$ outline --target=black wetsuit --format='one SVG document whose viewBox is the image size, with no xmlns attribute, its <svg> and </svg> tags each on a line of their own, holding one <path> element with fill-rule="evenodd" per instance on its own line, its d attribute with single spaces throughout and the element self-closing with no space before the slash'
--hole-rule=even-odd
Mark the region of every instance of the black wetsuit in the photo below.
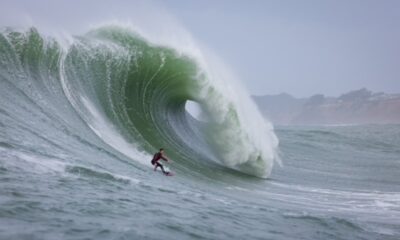
<svg viewBox="0 0 400 240">
<path fill-rule="evenodd" d="M 163 161 L 168 161 L 168 159 L 163 156 L 161 152 L 157 152 L 153 157 L 152 161 L 151 162 L 152 165 L 155 165 L 155 171 L 159 166 L 164 174 L 168 174 L 170 172 L 165 171 L 163 167 L 163 165 L 158 162 L 161 159 L 165 160 Z"/>
</svg>

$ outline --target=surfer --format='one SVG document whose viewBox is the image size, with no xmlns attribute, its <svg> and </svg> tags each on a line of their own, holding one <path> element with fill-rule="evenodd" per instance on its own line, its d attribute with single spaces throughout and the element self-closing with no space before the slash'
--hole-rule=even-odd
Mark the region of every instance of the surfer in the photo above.
<svg viewBox="0 0 400 240">
<path fill-rule="evenodd" d="M 163 165 L 159 163 L 159 160 L 162 159 L 167 162 L 169 162 L 168 158 L 164 155 L 164 149 L 162 148 L 158 151 L 160 152 L 155 153 L 152 160 L 151 159 L 151 163 L 154 167 L 154 171 L 156 171 L 157 167 L 160 167 L 163 173 L 166 175 L 170 174 L 170 172 L 164 170 L 164 169 Z"/>
</svg>

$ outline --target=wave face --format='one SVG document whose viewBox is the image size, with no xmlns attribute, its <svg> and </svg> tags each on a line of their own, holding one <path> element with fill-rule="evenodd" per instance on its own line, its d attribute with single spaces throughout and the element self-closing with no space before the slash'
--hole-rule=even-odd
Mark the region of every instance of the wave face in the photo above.
<svg viewBox="0 0 400 240">
<path fill-rule="evenodd" d="M 210 167 L 221 165 L 259 177 L 267 177 L 270 173 L 277 156 L 278 141 L 270 124 L 264 121 L 243 90 L 231 84 L 221 76 L 219 69 L 190 53 L 183 53 L 178 49 L 156 45 L 140 36 L 132 30 L 116 26 L 105 26 L 93 30 L 82 36 L 74 37 L 66 44 L 53 38 L 41 35 L 35 28 L 22 32 L 6 29 L 0 35 L 2 91 L 12 99 L 11 92 L 22 95 L 40 111 L 51 118 L 59 120 L 64 132 L 83 132 L 95 135 L 118 152 L 148 166 L 150 154 L 160 147 L 166 148 L 169 156 L 177 162 L 178 168 L 185 169 L 197 165 Z M 186 111 L 185 106 L 188 100 L 197 102 L 203 110 L 202 114 L 207 116 L 208 121 L 198 121 Z"/>
</svg>

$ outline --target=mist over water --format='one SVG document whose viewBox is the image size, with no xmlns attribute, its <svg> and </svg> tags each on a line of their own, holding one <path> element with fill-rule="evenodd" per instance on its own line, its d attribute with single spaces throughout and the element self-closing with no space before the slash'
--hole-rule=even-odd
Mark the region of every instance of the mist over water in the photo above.
<svg viewBox="0 0 400 240">
<path fill-rule="evenodd" d="M 396 125 L 339 126 L 335 127 L 280 127 L 275 131 L 272 125 L 262 117 L 233 72 L 214 54 L 201 45 L 173 21 L 158 22 L 164 15 L 134 16 L 139 22 L 114 19 L 112 23 L 92 22 L 91 27 L 80 33 L 65 32 L 61 35 L 39 24 L 22 29 L 4 26 L 0 37 L 0 238 L 11 239 L 269 239 L 396 239 L 400 236 L 400 188 L 399 171 L 400 127 Z M 153 171 L 150 161 L 153 153 L 162 146 L 174 163 L 164 165 L 177 175 L 169 177 Z M 136 11 L 146 8 L 161 11 L 141 3 Z"/>
</svg>

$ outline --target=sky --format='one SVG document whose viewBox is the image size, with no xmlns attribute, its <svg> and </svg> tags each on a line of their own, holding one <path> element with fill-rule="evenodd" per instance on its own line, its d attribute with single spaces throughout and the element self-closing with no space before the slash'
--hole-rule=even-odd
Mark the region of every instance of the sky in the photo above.
<svg viewBox="0 0 400 240">
<path fill-rule="evenodd" d="M 253 95 L 288 93 L 298 97 L 304 97 L 319 93 L 331 96 L 336 96 L 349 91 L 365 87 L 376 92 L 400 93 L 400 0 L 282 0 L 158 0 L 146 1 L 110 0 L 96 1 L 92 0 L 76 1 L 46 0 L 37 1 L 25 0 L 3 0 L 0 4 L 0 26 L 25 24 L 54 26 L 68 30 L 81 27 L 82 23 L 95 25 L 97 21 L 107 19 L 126 19 L 148 21 L 166 26 L 166 19 L 172 19 L 190 33 L 192 37 L 221 57 Z"/>
</svg>

